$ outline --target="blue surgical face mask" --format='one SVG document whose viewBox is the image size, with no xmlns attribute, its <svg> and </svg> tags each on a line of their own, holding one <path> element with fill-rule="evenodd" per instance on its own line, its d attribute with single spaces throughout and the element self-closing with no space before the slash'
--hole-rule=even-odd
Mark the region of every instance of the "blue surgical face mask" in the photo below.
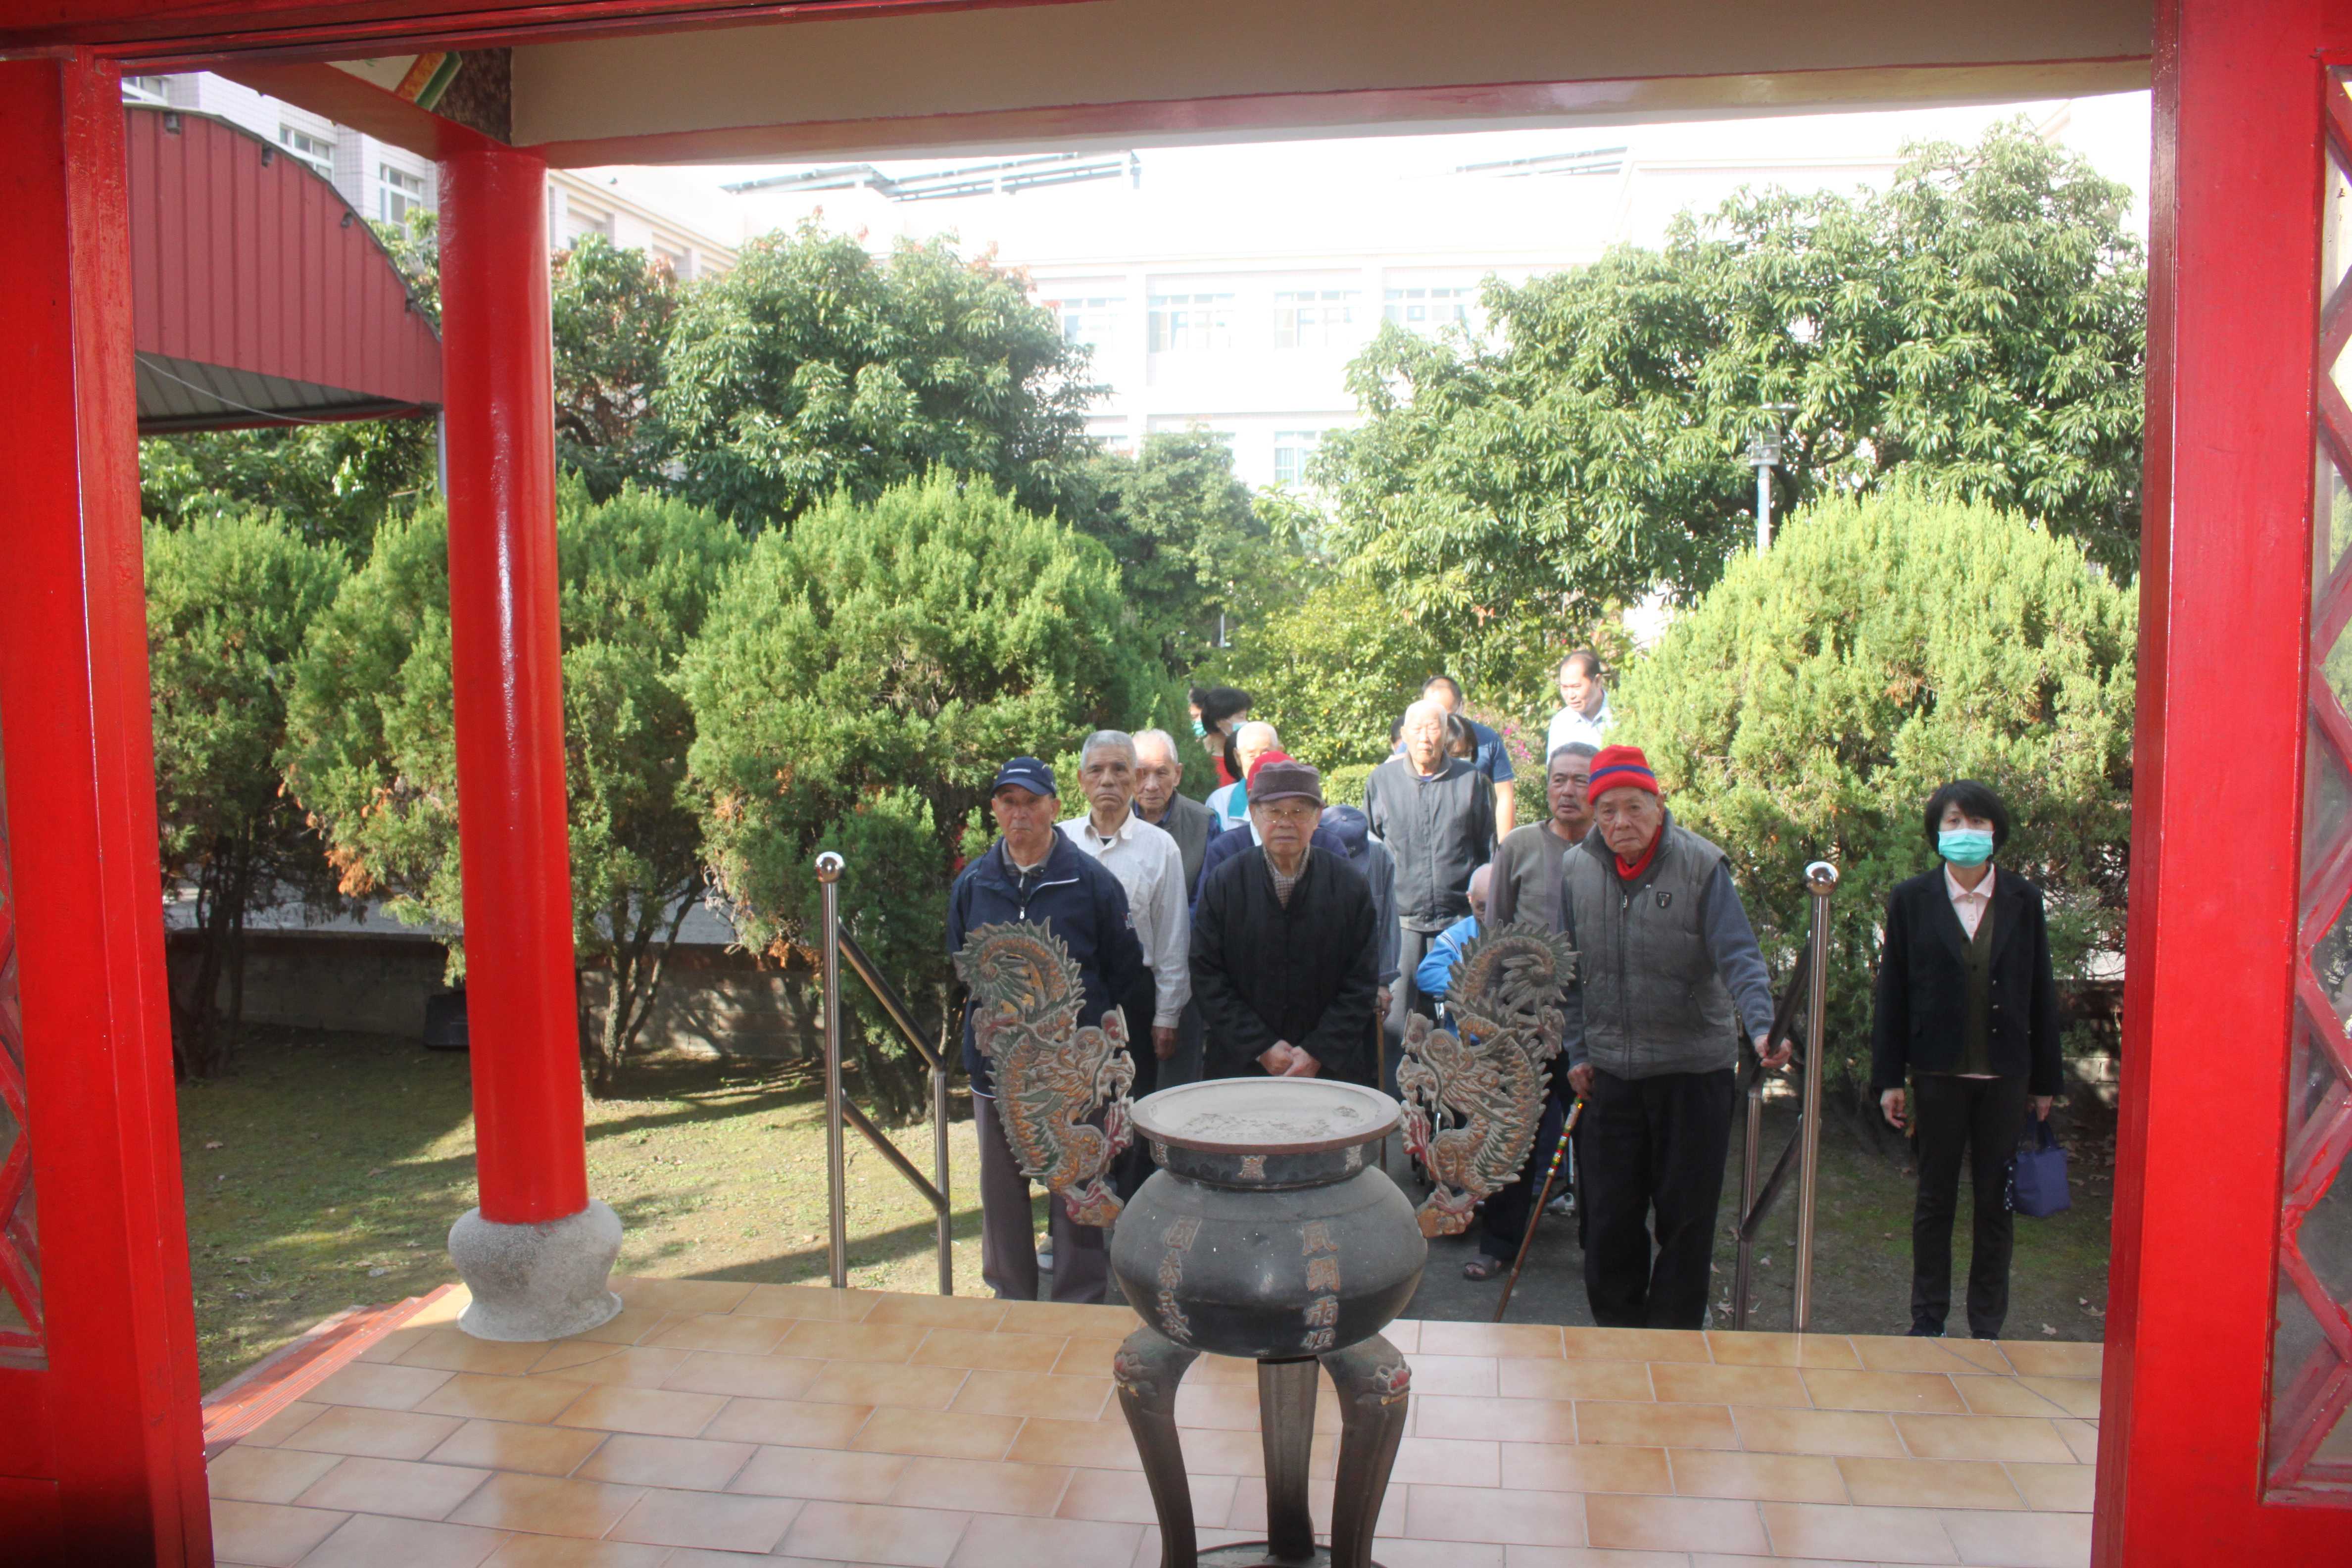
<svg viewBox="0 0 2352 1568">
<path fill-rule="evenodd" d="M 1207 732 L 1205 724 L 1201 720 L 1194 720 L 1192 726 L 1192 732 L 1195 738 L 1204 738 Z"/>
<path fill-rule="evenodd" d="M 1938 833 L 1938 852 L 1945 860 L 1962 867 L 1973 867 L 1983 864 L 1991 858 L 1994 848 L 1993 834 L 1989 830 L 1963 828 L 1944 828 Z"/>
</svg>

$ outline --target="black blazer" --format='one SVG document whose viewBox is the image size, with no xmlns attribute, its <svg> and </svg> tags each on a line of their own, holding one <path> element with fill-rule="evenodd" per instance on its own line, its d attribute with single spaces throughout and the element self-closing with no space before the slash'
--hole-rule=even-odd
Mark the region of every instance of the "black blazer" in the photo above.
<svg viewBox="0 0 2352 1568">
<path fill-rule="evenodd" d="M 1962 1049 L 1967 1004 L 1963 927 L 1949 900 L 1940 862 L 1936 869 L 1896 885 L 1888 900 L 1874 1005 L 1872 1087 L 1876 1091 L 1904 1087 L 1906 1071 L 1948 1072 L 1956 1068 Z M 2041 890 L 2015 872 L 1998 868 L 1990 914 L 1994 925 L 1991 969 L 1990 1065 L 1996 1075 L 2026 1078 L 2031 1095 L 2055 1095 L 2061 1089 L 2060 1012 Z"/>
<path fill-rule="evenodd" d="M 1193 993 L 1206 1025 L 1203 1077 L 1265 1076 L 1256 1058 L 1280 1038 L 1305 1049 L 1320 1062 L 1323 1076 L 1376 1086 L 1380 1070 L 1370 1046 L 1381 938 L 1369 884 L 1339 853 L 1312 847 L 1287 907 L 1277 899 L 1265 850 L 1251 847 L 1209 870 L 1194 913 L 1190 952 Z"/>
</svg>

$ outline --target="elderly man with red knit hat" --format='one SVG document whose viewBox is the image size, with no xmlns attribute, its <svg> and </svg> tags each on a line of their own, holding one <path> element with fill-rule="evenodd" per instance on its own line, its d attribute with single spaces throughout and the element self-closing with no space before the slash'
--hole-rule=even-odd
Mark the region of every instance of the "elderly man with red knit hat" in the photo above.
<svg viewBox="0 0 2352 1568">
<path fill-rule="evenodd" d="M 1727 1158 L 1739 1041 L 1751 1039 L 1769 1068 L 1787 1062 L 1790 1046 L 1767 1040 L 1774 1007 L 1767 968 L 1720 848 L 1674 823 L 1643 752 L 1612 744 L 1593 757 L 1589 789 L 1596 826 L 1567 854 L 1557 922 L 1580 957 L 1565 999 L 1564 1054 L 1571 1088 L 1586 1100 L 1580 1152 L 1586 1186 L 1585 1283 L 1595 1322 L 1606 1326 L 1698 1329 L 1706 1326 L 1717 1215 Z"/>
</svg>

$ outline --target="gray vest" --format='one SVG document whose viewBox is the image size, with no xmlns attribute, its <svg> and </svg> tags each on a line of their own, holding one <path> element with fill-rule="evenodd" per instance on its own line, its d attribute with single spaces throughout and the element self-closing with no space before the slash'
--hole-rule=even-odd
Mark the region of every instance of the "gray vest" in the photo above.
<svg viewBox="0 0 2352 1568">
<path fill-rule="evenodd" d="M 1627 885 L 1615 873 L 1613 859 L 1598 833 L 1564 857 L 1567 910 L 1581 994 L 1586 1058 L 1595 1068 L 1626 1079 L 1734 1068 L 1738 1042 L 1737 1010 L 1707 949 L 1700 901 L 1724 857 L 1719 848 L 1668 820 L 1654 859 L 1637 883 Z"/>
</svg>

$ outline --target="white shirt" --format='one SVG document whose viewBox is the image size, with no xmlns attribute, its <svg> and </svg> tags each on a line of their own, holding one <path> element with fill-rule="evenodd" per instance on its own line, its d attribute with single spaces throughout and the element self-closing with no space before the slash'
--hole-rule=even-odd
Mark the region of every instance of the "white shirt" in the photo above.
<svg viewBox="0 0 2352 1568">
<path fill-rule="evenodd" d="M 1154 980 L 1156 1027 L 1175 1027 L 1192 992 L 1189 969 L 1190 918 L 1181 853 L 1173 837 L 1165 830 L 1131 815 L 1123 818 L 1108 842 L 1096 832 L 1089 815 L 1082 815 L 1058 824 L 1062 832 L 1075 846 L 1092 856 L 1117 878 L 1128 895 L 1131 921 Z"/>
<path fill-rule="evenodd" d="M 1545 752 L 1546 762 L 1564 745 L 1581 742 L 1598 749 L 1606 744 L 1604 735 L 1614 721 L 1605 692 L 1600 712 L 1589 717 L 1575 708 L 1563 706 L 1549 721 Z"/>
<path fill-rule="evenodd" d="M 1989 908 L 1997 873 L 1990 868 L 1974 889 L 1966 888 L 1954 877 L 1948 862 L 1944 868 L 1944 877 L 1949 900 L 1967 936 L 1972 942 Z"/>
</svg>

